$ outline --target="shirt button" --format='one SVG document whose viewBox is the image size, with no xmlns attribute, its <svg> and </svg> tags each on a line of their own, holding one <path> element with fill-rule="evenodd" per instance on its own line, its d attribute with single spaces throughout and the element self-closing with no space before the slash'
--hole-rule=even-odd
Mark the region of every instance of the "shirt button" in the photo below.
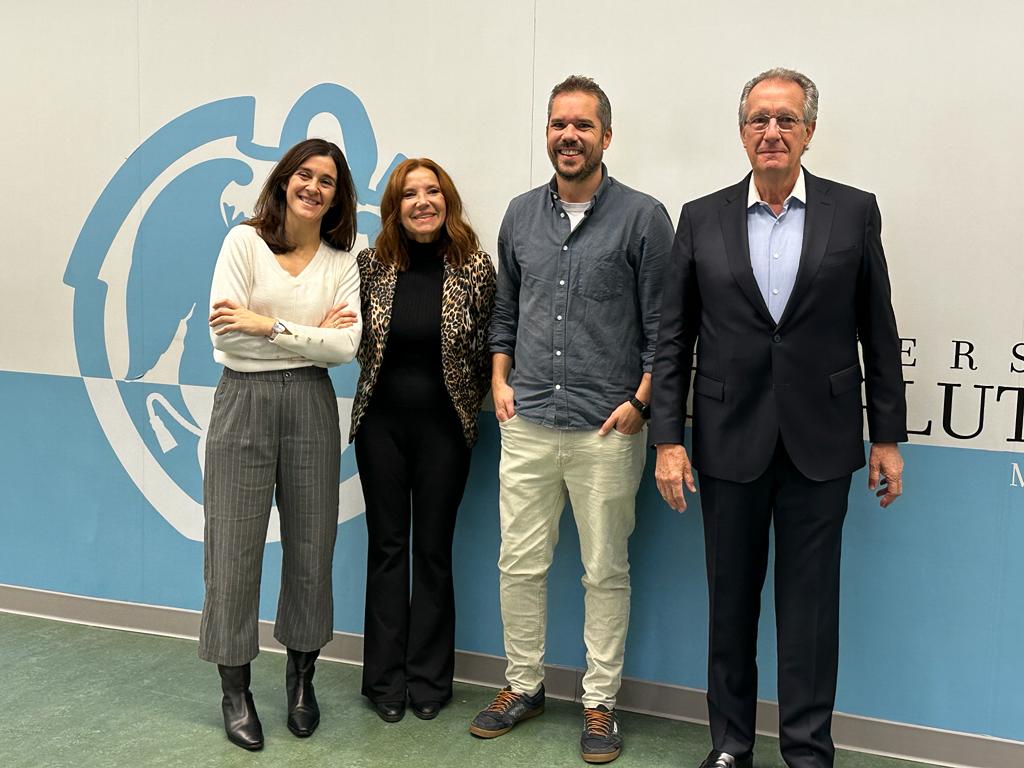
<svg viewBox="0 0 1024 768">
<path fill-rule="evenodd" d="M 561 388 L 560 384 L 556 384 L 555 387 L 556 390 L 560 390 Z"/>
<path fill-rule="evenodd" d="M 564 280 L 559 280 L 559 285 L 560 285 L 564 286 L 565 282 Z"/>
<path fill-rule="evenodd" d="M 567 245 L 563 245 L 563 251 L 567 251 L 568 250 L 568 246 Z"/>
<path fill-rule="evenodd" d="M 779 293 L 779 289 L 775 288 L 776 289 L 772 289 L 772 294 L 774 295 L 778 295 Z"/>
<path fill-rule="evenodd" d="M 560 213 L 560 217 L 563 218 L 564 218 L 566 214 L 563 212 L 564 213 Z"/>
<path fill-rule="evenodd" d="M 555 353 L 556 356 L 561 356 L 562 353 L 561 350 L 556 350 Z"/>
<path fill-rule="evenodd" d="M 560 314 L 556 316 L 556 320 L 561 321 L 562 319 L 562 314 L 561 316 Z"/>
<path fill-rule="evenodd" d="M 777 253 L 774 253 L 773 255 L 773 259 L 779 259 L 780 257 L 781 256 Z"/>
</svg>

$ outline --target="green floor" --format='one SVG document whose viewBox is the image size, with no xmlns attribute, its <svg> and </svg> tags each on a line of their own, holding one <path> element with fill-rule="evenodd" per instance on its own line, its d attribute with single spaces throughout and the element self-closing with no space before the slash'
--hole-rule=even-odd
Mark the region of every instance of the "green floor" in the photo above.
<svg viewBox="0 0 1024 768">
<path fill-rule="evenodd" d="M 266 748 L 258 753 L 247 753 L 230 744 L 223 735 L 219 709 L 219 686 L 214 667 L 197 659 L 194 641 L 115 631 L 0 613 L 0 767 L 17 768 L 155 767 L 318 766 L 402 768 L 416 766 L 478 766 L 482 768 L 584 766 L 578 755 L 579 705 L 550 700 L 544 716 L 527 722 L 506 736 L 489 741 L 475 739 L 466 732 L 469 719 L 494 695 L 492 689 L 457 684 L 454 699 L 434 721 L 422 722 L 409 715 L 399 724 L 384 724 L 358 694 L 359 668 L 339 663 L 322 662 L 317 665 L 317 694 L 323 715 L 320 728 L 311 739 L 297 740 L 285 728 L 284 657 L 263 652 L 253 664 L 253 691 L 265 730 Z M 616 768 L 696 767 L 708 751 L 708 734 L 704 727 L 623 712 L 621 723 L 626 742 Z M 916 764 L 843 751 L 837 758 L 839 768 L 911 768 Z M 760 738 L 755 757 L 757 768 L 783 767 L 774 739 Z"/>
</svg>

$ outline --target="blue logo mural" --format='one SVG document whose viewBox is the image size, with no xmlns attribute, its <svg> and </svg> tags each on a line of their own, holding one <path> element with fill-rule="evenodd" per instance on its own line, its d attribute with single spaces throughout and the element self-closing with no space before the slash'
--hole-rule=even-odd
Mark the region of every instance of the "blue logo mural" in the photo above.
<svg viewBox="0 0 1024 768">
<path fill-rule="evenodd" d="M 89 214 L 71 255 L 63 281 L 74 289 L 74 335 L 78 365 L 103 430 L 125 468 L 156 510 L 185 537 L 202 539 L 202 469 L 205 430 L 220 369 L 213 361 L 207 323 L 210 285 L 216 258 L 227 231 L 251 213 L 223 199 L 228 188 L 263 183 L 252 165 L 277 161 L 292 145 L 308 137 L 311 121 L 322 115 L 334 116 L 341 129 L 359 203 L 358 229 L 372 244 L 380 225 L 377 208 L 386 178 L 404 156 L 395 156 L 376 187 L 372 183 L 379 163 L 376 139 L 366 111 L 356 94 L 337 84 L 319 84 L 298 98 L 284 121 L 276 147 L 254 143 L 255 97 L 234 97 L 199 106 L 164 125 L 131 154 L 109 182 Z M 351 449 L 342 455 L 341 521 L 362 512 L 362 503 Z M 351 364 L 332 370 L 345 430 L 358 372 Z M 276 514 L 268 538 L 277 538 Z"/>
</svg>

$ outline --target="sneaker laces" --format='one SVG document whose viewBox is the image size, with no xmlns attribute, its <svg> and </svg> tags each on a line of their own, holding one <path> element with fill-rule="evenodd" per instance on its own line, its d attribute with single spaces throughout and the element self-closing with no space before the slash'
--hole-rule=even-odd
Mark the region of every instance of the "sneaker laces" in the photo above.
<svg viewBox="0 0 1024 768">
<path fill-rule="evenodd" d="M 586 733 L 608 738 L 611 735 L 613 726 L 613 716 L 611 711 L 604 711 L 594 708 L 586 708 L 584 711 L 585 729 Z"/>
<path fill-rule="evenodd" d="M 506 689 L 502 689 L 498 693 L 493 701 L 484 711 L 490 712 L 503 713 L 520 699 L 522 695 Z"/>
</svg>

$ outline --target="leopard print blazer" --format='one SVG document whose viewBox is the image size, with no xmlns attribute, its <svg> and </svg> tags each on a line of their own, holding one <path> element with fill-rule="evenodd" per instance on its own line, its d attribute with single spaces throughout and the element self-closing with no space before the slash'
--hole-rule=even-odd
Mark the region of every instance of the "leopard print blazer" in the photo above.
<svg viewBox="0 0 1024 768">
<path fill-rule="evenodd" d="M 454 267 L 447 258 L 444 264 L 441 319 L 442 370 L 445 384 L 461 423 L 467 444 L 472 447 L 478 436 L 477 417 L 490 381 L 490 358 L 487 341 L 496 285 L 495 269 L 488 255 L 481 250 L 470 255 L 462 268 Z M 352 411 L 349 441 L 353 440 L 368 407 L 380 371 L 389 331 L 398 270 L 377 260 L 375 249 L 369 248 L 358 253 L 363 331 L 357 358 L 361 369 Z"/>
</svg>

